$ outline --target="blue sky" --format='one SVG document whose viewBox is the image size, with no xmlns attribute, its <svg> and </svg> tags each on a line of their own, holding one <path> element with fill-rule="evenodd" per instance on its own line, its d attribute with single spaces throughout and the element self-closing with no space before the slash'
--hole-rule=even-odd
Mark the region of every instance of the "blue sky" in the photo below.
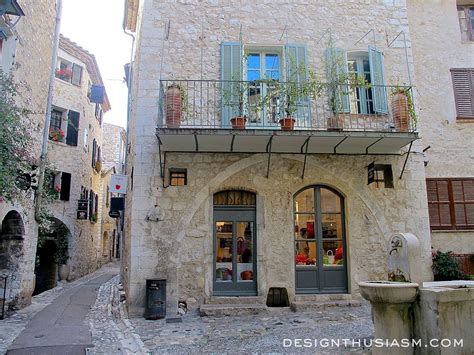
<svg viewBox="0 0 474 355">
<path fill-rule="evenodd" d="M 127 95 L 127 89 L 123 80 L 124 74 L 123 65 L 130 61 L 131 38 L 124 34 L 122 27 L 124 0 L 63 0 L 63 9 L 61 23 L 61 33 L 85 49 L 94 54 L 99 65 L 101 73 L 112 108 L 105 116 L 105 121 L 122 127 L 126 127 Z"/>
</svg>

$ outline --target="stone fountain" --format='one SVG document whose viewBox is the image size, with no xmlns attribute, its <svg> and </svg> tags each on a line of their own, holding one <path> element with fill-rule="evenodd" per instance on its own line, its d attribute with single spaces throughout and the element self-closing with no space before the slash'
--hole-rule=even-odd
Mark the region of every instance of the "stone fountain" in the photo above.
<svg viewBox="0 0 474 355">
<path fill-rule="evenodd" d="M 389 242 L 388 269 L 388 281 L 368 281 L 359 283 L 361 296 L 370 301 L 372 305 L 376 339 L 383 339 L 391 342 L 395 341 L 400 344 L 403 339 L 411 339 L 413 335 L 413 303 L 417 300 L 419 283 L 420 281 L 415 272 L 419 267 L 420 244 L 418 240 L 413 234 L 401 233 L 392 237 Z M 385 348 L 374 348 L 372 353 L 397 354 L 413 354 L 413 348 L 383 347 Z"/>
</svg>

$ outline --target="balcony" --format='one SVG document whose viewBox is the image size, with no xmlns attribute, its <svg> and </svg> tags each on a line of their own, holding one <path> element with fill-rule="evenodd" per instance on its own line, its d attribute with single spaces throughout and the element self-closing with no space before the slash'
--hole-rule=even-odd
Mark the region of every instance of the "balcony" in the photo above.
<svg viewBox="0 0 474 355">
<path fill-rule="evenodd" d="M 335 88 L 325 84 L 311 86 L 294 83 L 284 83 L 268 80 L 248 81 L 198 80 L 162 80 L 160 84 L 159 109 L 157 133 L 161 151 L 174 152 L 296 153 L 317 154 L 400 154 L 400 149 L 419 138 L 415 126 L 411 87 L 359 85 L 339 85 Z M 291 123 L 292 127 L 282 127 L 280 123 Z M 394 99 L 400 106 L 389 103 Z M 403 91 L 406 96 L 394 95 Z M 293 119 L 281 122 L 286 116 Z"/>
</svg>

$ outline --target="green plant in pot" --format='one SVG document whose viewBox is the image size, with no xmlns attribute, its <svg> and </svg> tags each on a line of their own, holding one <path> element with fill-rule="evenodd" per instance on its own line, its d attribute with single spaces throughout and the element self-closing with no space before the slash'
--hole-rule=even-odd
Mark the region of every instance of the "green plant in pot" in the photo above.
<svg viewBox="0 0 474 355">
<path fill-rule="evenodd" d="M 452 251 L 442 252 L 439 250 L 432 253 L 432 259 L 433 261 L 432 268 L 435 280 L 439 281 L 458 280 L 463 278 L 459 265 L 453 255 Z"/>
<path fill-rule="evenodd" d="M 413 128 L 416 127 L 416 113 L 414 107 L 411 87 L 407 86 L 397 86 L 391 89 L 391 107 L 395 128 L 398 131 L 403 132 L 407 132 L 410 127 L 410 120 L 413 124 Z"/>
<path fill-rule="evenodd" d="M 232 80 L 232 81 L 224 83 L 223 96 L 223 101 L 225 106 L 230 108 L 232 114 L 238 113 L 229 120 L 231 124 L 233 129 L 245 129 L 247 118 L 245 114 L 245 104 L 244 100 L 245 96 L 249 89 L 249 83 L 239 80 Z"/>
</svg>

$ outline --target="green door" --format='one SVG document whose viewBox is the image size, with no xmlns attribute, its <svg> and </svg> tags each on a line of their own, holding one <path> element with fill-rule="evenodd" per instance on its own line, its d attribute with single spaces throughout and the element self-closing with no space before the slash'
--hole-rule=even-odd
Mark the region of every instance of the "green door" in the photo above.
<svg viewBox="0 0 474 355">
<path fill-rule="evenodd" d="M 256 211 L 255 204 L 249 205 L 240 204 L 248 201 L 244 195 L 247 192 L 239 191 L 226 191 L 219 194 L 233 197 L 221 199 L 217 196 L 214 196 L 214 211 L 213 242 L 214 246 L 213 279 L 213 294 L 217 296 L 248 296 L 257 295 L 257 288 L 256 241 Z M 224 200 L 232 204 L 217 204 L 215 203 Z M 256 201 L 254 194 L 250 200 Z M 234 198 L 238 195 L 244 199 Z"/>
</svg>

